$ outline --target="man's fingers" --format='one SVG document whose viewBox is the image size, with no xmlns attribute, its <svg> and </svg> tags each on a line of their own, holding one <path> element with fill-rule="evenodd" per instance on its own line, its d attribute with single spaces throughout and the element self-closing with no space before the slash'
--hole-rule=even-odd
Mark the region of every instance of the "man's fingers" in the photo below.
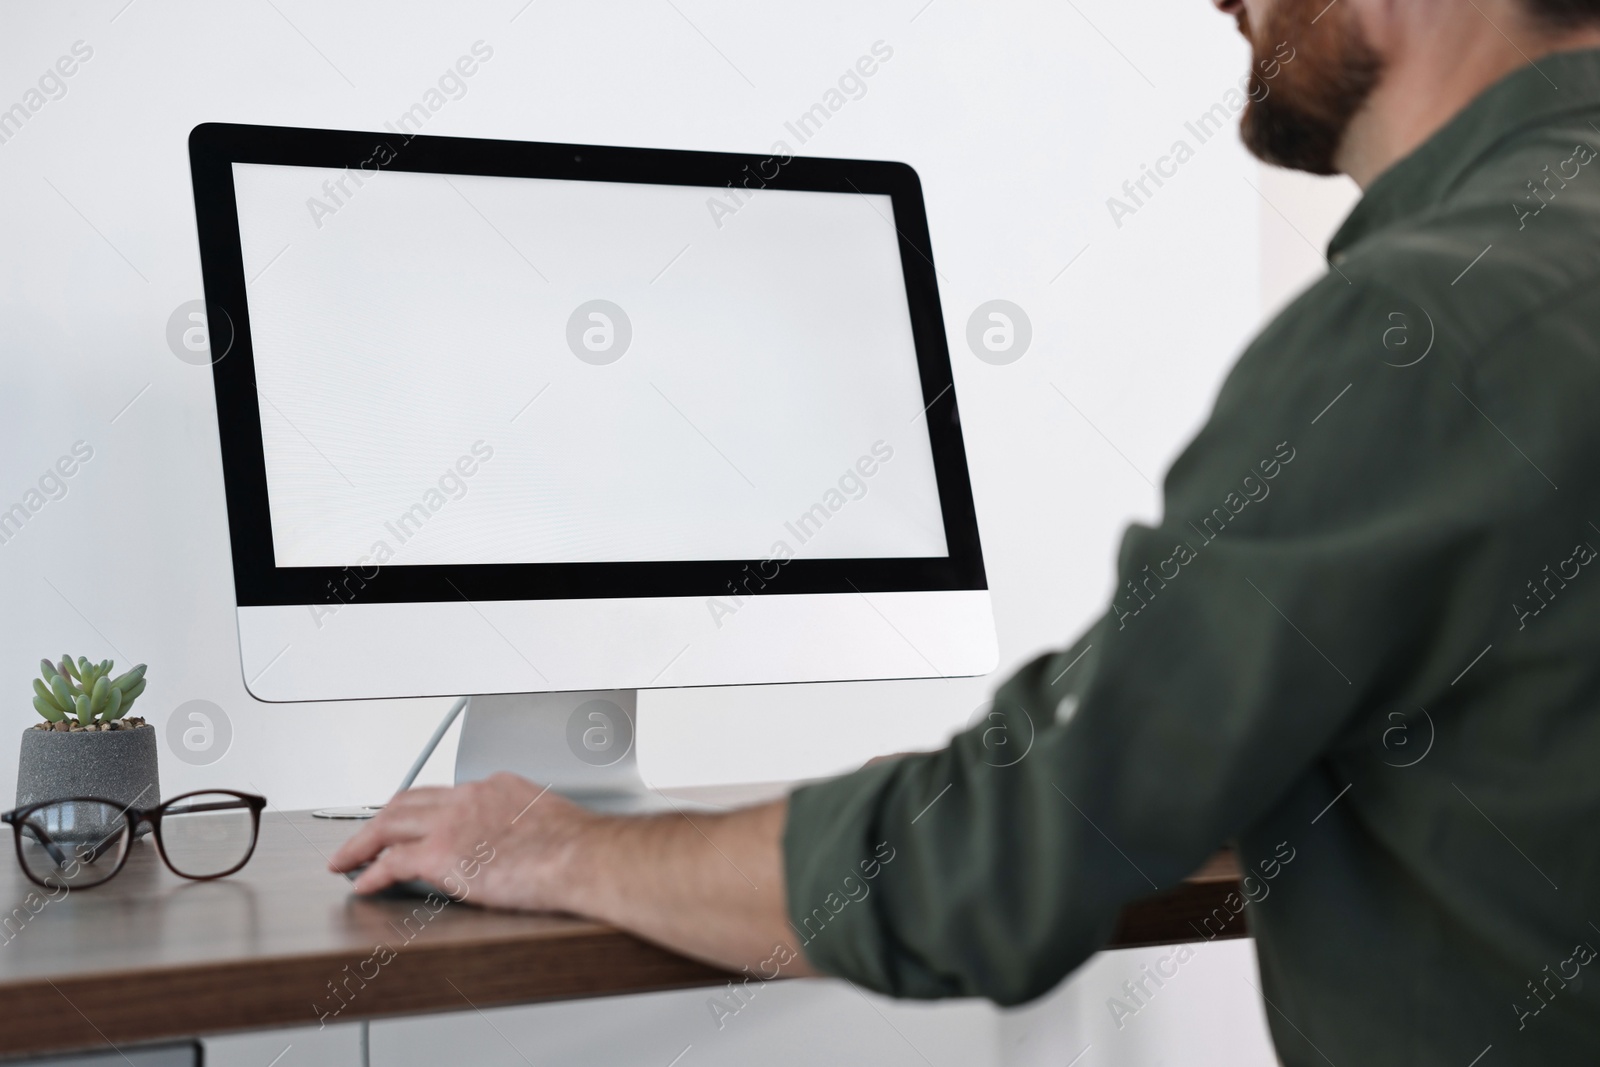
<svg viewBox="0 0 1600 1067">
<path fill-rule="evenodd" d="M 376 892 L 396 882 L 419 878 L 425 880 L 429 877 L 425 870 L 426 847 L 419 843 L 407 843 L 393 846 L 385 850 L 354 882 L 352 888 L 357 894 L 368 894 Z"/>
<path fill-rule="evenodd" d="M 374 858 L 388 842 L 389 832 L 386 812 L 380 812 L 340 846 L 329 860 L 330 870 L 342 872 Z"/>
<path fill-rule="evenodd" d="M 438 824 L 440 809 L 436 806 L 413 805 L 406 807 L 386 808 L 359 830 L 336 851 L 330 861 L 330 868 L 336 871 L 343 871 L 371 859 L 386 848 L 423 837 Z"/>
<path fill-rule="evenodd" d="M 381 811 L 338 849 L 330 861 L 330 869 L 341 871 L 369 859 L 384 847 L 396 841 L 420 835 L 426 829 L 419 829 L 418 817 L 438 809 L 453 790 L 443 787 L 420 787 L 398 794 L 387 803 Z"/>
</svg>

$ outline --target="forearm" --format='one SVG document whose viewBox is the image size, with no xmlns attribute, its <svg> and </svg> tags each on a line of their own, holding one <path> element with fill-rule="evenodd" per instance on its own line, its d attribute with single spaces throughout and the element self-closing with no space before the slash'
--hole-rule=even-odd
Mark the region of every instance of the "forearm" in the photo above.
<svg viewBox="0 0 1600 1067">
<path fill-rule="evenodd" d="M 573 842 L 563 883 L 562 908 L 610 923 L 682 953 L 736 970 L 746 966 L 769 977 L 775 967 L 788 976 L 812 975 L 788 923 L 782 845 L 787 803 L 783 800 L 730 813 L 675 813 L 643 817 L 608 817 L 592 820 Z"/>
<path fill-rule="evenodd" d="M 334 853 L 329 865 L 339 872 L 370 863 L 354 884 L 358 892 L 373 893 L 396 881 L 427 879 L 485 906 L 565 912 L 598 919 L 690 956 L 737 970 L 747 966 L 762 978 L 813 974 L 787 921 L 784 846 L 787 800 L 724 814 L 678 813 L 650 817 L 600 815 L 515 775 L 499 774 L 455 788 L 418 788 L 399 795 Z"/>
</svg>

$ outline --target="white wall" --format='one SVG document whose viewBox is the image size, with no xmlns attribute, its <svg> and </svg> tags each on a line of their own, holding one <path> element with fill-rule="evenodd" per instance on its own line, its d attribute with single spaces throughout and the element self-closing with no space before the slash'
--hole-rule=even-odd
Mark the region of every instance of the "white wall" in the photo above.
<svg viewBox="0 0 1600 1067">
<path fill-rule="evenodd" d="M 32 723 L 27 684 L 39 656 L 70 652 L 152 664 L 142 711 L 159 726 L 184 701 L 207 699 L 225 710 L 234 736 L 224 757 L 202 768 L 162 755 L 165 792 L 211 784 L 256 788 L 285 809 L 380 799 L 390 791 L 446 702 L 268 706 L 249 699 L 239 675 L 210 373 L 174 358 L 164 335 L 170 313 L 201 293 L 185 147 L 188 129 L 207 120 L 376 129 L 410 106 L 478 39 L 495 48 L 467 92 L 431 117 L 426 133 L 765 152 L 877 40 L 895 55 L 802 152 L 907 160 L 922 172 L 1002 648 L 1002 674 L 990 679 L 647 693 L 639 737 L 644 773 L 659 784 L 777 779 L 841 771 L 879 752 L 933 745 L 965 722 L 1008 668 L 1081 630 L 1108 597 L 1114 544 L 1127 521 L 1155 516 L 1161 472 L 1205 416 L 1221 375 L 1280 291 L 1261 282 L 1316 270 L 1315 255 L 1284 240 L 1247 180 L 1263 184 L 1231 131 L 1199 145 L 1183 124 L 1226 97 L 1246 59 L 1230 25 L 1201 0 L 1162 0 L 1151 9 L 1104 0 L 821 2 L 783 7 L 709 0 L 326 5 L 297 0 L 227 4 L 110 1 L 6 8 L 0 18 L 0 109 L 22 99 L 37 77 L 81 39 L 94 54 L 0 151 L 0 507 L 20 500 L 48 465 L 82 439 L 95 455 L 0 551 L 0 680 L 13 695 L 0 708 L 0 734 Z M 667 1062 L 687 1042 L 685 1063 L 770 1061 L 953 1062 L 1063 1063 L 1092 1043 L 1084 1064 L 1153 1063 L 1197 1045 L 1232 1063 L 1267 1063 L 1247 945 L 1216 946 L 1126 1030 L 1103 1034 L 1104 998 L 1136 963 L 1108 953 L 1036 1008 L 1002 1015 L 980 1005 L 891 1006 L 824 983 L 775 987 L 738 1038 L 714 1032 L 702 991 L 494 1013 L 501 1030 L 523 1027 L 535 1062 Z M 431 1042 L 463 1042 L 474 1062 L 519 1062 L 477 1015 L 377 1026 L 375 1063 L 437 1062 Z M 1032 349 L 1008 367 L 982 363 L 964 346 L 967 316 L 994 297 L 1018 303 L 1033 321 Z M 1106 202 L 1183 138 L 1195 155 L 1132 213 L 1114 221 Z M 1282 208 L 1314 242 L 1329 228 L 1325 193 L 1305 190 Z M 348 1031 L 330 1030 L 280 1062 L 346 1062 Z M 281 1035 L 217 1043 L 212 1062 L 251 1062 Z M 447 743 L 426 777 L 444 781 L 453 754 Z M 11 793 L 13 765 L 0 759 L 0 795 Z"/>
</svg>

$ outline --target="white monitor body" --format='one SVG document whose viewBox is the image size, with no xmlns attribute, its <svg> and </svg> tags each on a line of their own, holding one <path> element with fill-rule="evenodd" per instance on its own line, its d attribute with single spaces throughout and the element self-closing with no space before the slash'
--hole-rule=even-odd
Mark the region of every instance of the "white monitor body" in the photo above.
<svg viewBox="0 0 1600 1067">
<path fill-rule="evenodd" d="M 190 136 L 233 550 L 241 660 L 247 689 L 264 702 L 472 695 L 458 753 L 458 780 L 509 768 L 577 795 L 637 788 L 631 741 L 638 688 L 968 676 L 994 669 L 997 650 L 918 180 L 904 165 L 209 125 Z"/>
<path fill-rule="evenodd" d="M 748 596 L 733 615 L 714 620 L 707 599 L 733 604 L 732 597 L 703 597 L 379 604 L 307 605 L 239 607 L 240 645 L 246 683 L 253 696 L 264 701 L 331 700 L 730 685 L 983 675 L 994 668 L 997 655 L 989 595 L 983 590 Z"/>
</svg>

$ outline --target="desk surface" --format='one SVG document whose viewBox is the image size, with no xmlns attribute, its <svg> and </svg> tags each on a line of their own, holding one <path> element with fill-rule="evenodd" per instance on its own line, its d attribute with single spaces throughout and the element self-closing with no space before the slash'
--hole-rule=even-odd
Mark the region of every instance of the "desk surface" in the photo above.
<svg viewBox="0 0 1600 1067">
<path fill-rule="evenodd" d="M 268 809 L 255 855 L 241 873 L 215 882 L 188 882 L 168 873 L 147 843 L 136 846 L 125 868 L 111 883 L 51 899 L 26 880 L 10 854 L 0 860 L 0 1055 L 72 1049 L 253 1029 L 346 1022 L 356 1019 L 722 984 L 730 976 L 600 924 L 561 916 L 496 912 L 451 904 L 432 914 L 421 902 L 356 898 L 343 879 L 325 871 L 326 857 L 357 825 Z M 1109 948 L 1197 940 L 1199 924 L 1238 883 L 1234 860 L 1223 852 L 1184 885 L 1128 907 Z M 747 801 L 757 794 L 683 790 L 679 795 L 714 802 Z M 1220 936 L 1244 936 L 1241 919 Z"/>
</svg>

